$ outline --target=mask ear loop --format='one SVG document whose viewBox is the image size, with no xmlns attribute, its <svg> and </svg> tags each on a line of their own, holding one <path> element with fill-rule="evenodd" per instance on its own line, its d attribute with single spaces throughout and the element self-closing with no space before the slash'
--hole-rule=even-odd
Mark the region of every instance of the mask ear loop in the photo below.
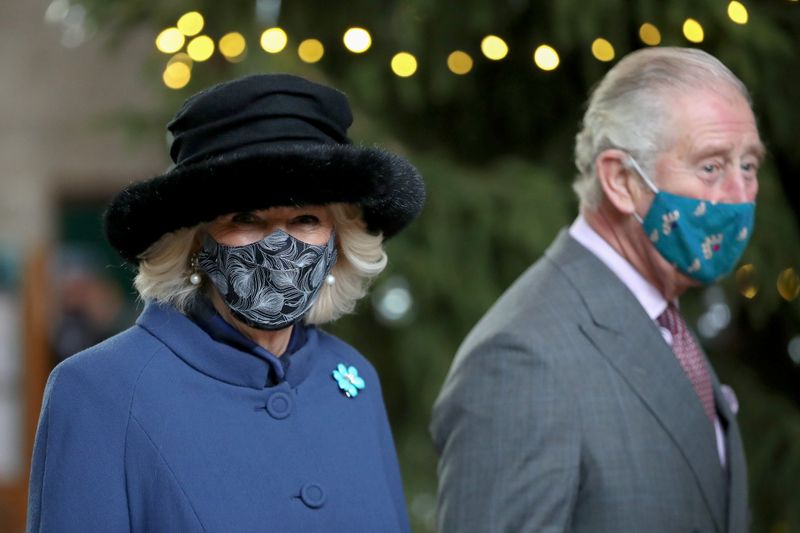
<svg viewBox="0 0 800 533">
<path fill-rule="evenodd" d="M 629 169 L 632 168 L 639 175 L 647 186 L 654 194 L 658 194 L 659 190 L 634 158 L 629 153 L 624 165 Z M 641 217 L 634 211 L 633 216 L 640 224 L 643 224 L 643 218 Z"/>
</svg>

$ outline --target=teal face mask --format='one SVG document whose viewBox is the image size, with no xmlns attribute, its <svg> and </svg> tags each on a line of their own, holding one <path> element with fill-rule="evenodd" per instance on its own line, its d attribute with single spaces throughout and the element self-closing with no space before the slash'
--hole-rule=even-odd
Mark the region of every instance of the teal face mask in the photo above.
<svg viewBox="0 0 800 533">
<path fill-rule="evenodd" d="M 659 190 L 631 156 L 629 161 L 655 195 L 652 204 L 644 218 L 634 215 L 643 226 L 644 230 L 659 253 L 682 273 L 704 284 L 711 284 L 731 272 L 743 254 L 753 229 L 755 203 L 718 203 L 672 194 Z"/>
</svg>

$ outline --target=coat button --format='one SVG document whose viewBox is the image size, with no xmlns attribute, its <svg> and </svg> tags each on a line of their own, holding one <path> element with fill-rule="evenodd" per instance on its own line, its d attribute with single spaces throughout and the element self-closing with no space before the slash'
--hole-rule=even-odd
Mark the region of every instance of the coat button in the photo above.
<svg viewBox="0 0 800 533">
<path fill-rule="evenodd" d="M 323 506 L 326 500 L 326 495 L 324 489 L 319 485 L 314 483 L 310 483 L 303 486 L 300 493 L 300 496 L 304 504 L 310 508 L 317 509 Z"/>
<path fill-rule="evenodd" d="M 276 391 L 267 399 L 266 408 L 267 412 L 275 419 L 283 419 L 289 416 L 293 407 L 293 400 L 289 393 L 282 391 Z"/>
</svg>

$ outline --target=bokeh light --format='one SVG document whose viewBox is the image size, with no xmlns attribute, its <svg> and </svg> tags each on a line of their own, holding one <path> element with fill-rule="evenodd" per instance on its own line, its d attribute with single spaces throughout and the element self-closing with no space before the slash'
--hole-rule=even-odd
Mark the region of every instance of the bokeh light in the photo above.
<svg viewBox="0 0 800 533">
<path fill-rule="evenodd" d="M 646 22 L 642 24 L 639 30 L 639 36 L 642 42 L 650 46 L 658 46 L 661 42 L 661 33 L 655 25 Z"/>
<path fill-rule="evenodd" d="M 298 47 L 298 55 L 303 62 L 308 63 L 315 63 L 321 60 L 324 54 L 324 46 L 318 39 L 307 39 L 302 41 Z"/>
<path fill-rule="evenodd" d="M 183 35 L 190 36 L 195 36 L 202 31 L 204 24 L 204 18 L 198 11 L 192 11 L 181 16 L 177 23 L 177 28 Z"/>
<path fill-rule="evenodd" d="M 372 43 L 372 39 L 370 34 L 366 29 L 358 27 L 351 27 L 343 34 L 343 41 L 346 48 L 353 53 L 362 53 L 367 51 L 370 47 Z"/>
<path fill-rule="evenodd" d="M 555 49 L 548 45 L 543 44 L 537 47 L 534 53 L 534 61 L 537 67 L 546 71 L 551 71 L 558 67 L 560 59 Z"/>
<path fill-rule="evenodd" d="M 215 45 L 213 40 L 209 37 L 205 35 L 201 35 L 192 39 L 187 46 L 187 52 L 191 59 L 197 62 L 203 62 L 210 58 L 214 51 Z"/>
<path fill-rule="evenodd" d="M 484 37 L 481 43 L 481 51 L 489 60 L 500 60 L 506 57 L 508 53 L 508 46 L 504 40 L 496 35 L 489 35 Z"/>
<path fill-rule="evenodd" d="M 246 42 L 244 36 L 238 32 L 230 32 L 223 36 L 219 41 L 219 49 L 221 54 L 227 59 L 234 62 L 240 60 L 246 52 Z"/>
<path fill-rule="evenodd" d="M 612 44 L 607 40 L 602 38 L 598 38 L 593 41 L 591 48 L 593 56 L 600 61 L 607 62 L 613 60 L 615 56 L 615 52 Z"/>
<path fill-rule="evenodd" d="M 397 276 L 392 276 L 375 287 L 371 296 L 373 310 L 377 319 L 384 324 L 395 327 L 406 325 L 413 319 L 413 312 L 414 302 L 408 281 L 404 278 Z"/>
<path fill-rule="evenodd" d="M 191 70 L 189 66 L 183 62 L 179 61 L 170 61 L 163 73 L 162 78 L 164 83 L 168 88 L 177 90 L 186 86 L 189 82 L 191 78 Z"/>
<path fill-rule="evenodd" d="M 685 20 L 683 27 L 683 32 L 686 39 L 693 43 L 701 43 L 704 39 L 704 32 L 703 28 L 699 22 L 691 18 Z"/>
<path fill-rule="evenodd" d="M 288 42 L 288 37 L 286 33 L 282 28 L 276 27 L 272 27 L 263 32 L 260 39 L 260 44 L 263 50 L 269 53 L 279 53 L 285 48 Z"/>
<path fill-rule="evenodd" d="M 738 290 L 742 296 L 748 299 L 754 298 L 758 292 L 758 285 L 756 277 L 756 271 L 754 265 L 750 264 L 745 264 L 738 269 L 735 276 Z"/>
<path fill-rule="evenodd" d="M 457 50 L 448 55 L 447 64 L 449 70 L 455 74 L 460 75 L 464 75 L 470 72 L 473 67 L 473 61 L 470 55 L 465 52 Z"/>
<path fill-rule="evenodd" d="M 782 271 L 779 275 L 777 281 L 777 289 L 782 298 L 788 301 L 792 301 L 800 295 L 800 277 L 794 268 L 789 268 Z"/>
<path fill-rule="evenodd" d="M 162 31 L 157 37 L 155 41 L 156 46 L 159 51 L 166 54 L 172 54 L 180 50 L 183 46 L 185 42 L 185 37 L 176 27 L 171 27 Z"/>
<path fill-rule="evenodd" d="M 184 64 L 191 69 L 193 65 L 193 61 L 189 55 L 183 52 L 179 52 L 170 58 L 167 64 L 167 66 L 177 62 Z"/>
<path fill-rule="evenodd" d="M 405 52 L 399 52 L 392 57 L 391 64 L 391 69 L 398 77 L 410 77 L 417 71 L 417 60 L 412 54 Z"/>
<path fill-rule="evenodd" d="M 730 19 L 734 22 L 738 24 L 745 24 L 748 22 L 749 16 L 748 12 L 745 6 L 741 3 L 735 0 L 732 0 L 728 6 L 727 12 Z"/>
</svg>

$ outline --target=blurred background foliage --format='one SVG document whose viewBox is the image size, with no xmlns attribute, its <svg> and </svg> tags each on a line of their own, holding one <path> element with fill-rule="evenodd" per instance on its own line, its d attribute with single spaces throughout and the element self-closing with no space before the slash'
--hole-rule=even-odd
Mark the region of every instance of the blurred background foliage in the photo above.
<svg viewBox="0 0 800 533">
<path fill-rule="evenodd" d="M 747 24 L 733 23 L 728 0 L 501 0 L 356 0 L 340 3 L 318 0 L 225 0 L 83 0 L 83 4 L 112 53 L 135 30 L 150 30 L 154 38 L 187 11 L 200 11 L 206 21 L 202 33 L 216 40 L 232 30 L 243 34 L 248 50 L 232 62 L 215 52 L 206 62 L 194 62 L 186 85 L 176 91 L 162 86 L 162 74 L 170 57 L 153 49 L 151 61 L 139 67 L 164 96 L 146 109 L 125 109 L 101 122 L 125 128 L 134 139 L 164 135 L 164 125 L 186 96 L 211 84 L 253 72 L 291 72 L 331 84 L 347 92 L 357 113 L 351 136 L 361 142 L 378 142 L 408 156 L 422 171 L 430 194 L 424 213 L 409 230 L 387 244 L 391 264 L 357 313 L 330 328 L 364 352 L 380 370 L 402 465 L 414 531 L 434 530 L 436 457 L 427 432 L 430 410 L 460 340 L 509 284 L 542 253 L 559 230 L 573 220 L 578 206 L 571 191 L 573 142 L 589 91 L 619 56 L 644 46 L 639 29 L 647 21 L 660 30 L 660 45 L 699 46 L 720 58 L 741 77 L 752 92 L 756 114 L 770 154 L 762 172 L 756 231 L 740 271 L 717 287 L 685 296 L 686 315 L 695 320 L 719 376 L 737 391 L 741 406 L 740 419 L 749 461 L 754 533 L 800 531 L 800 279 L 800 148 L 796 131 L 800 123 L 800 4 L 790 0 L 746 1 Z M 373 45 L 363 54 L 349 53 L 342 44 L 343 31 L 354 26 L 367 28 Z M 258 44 L 263 30 L 278 25 L 288 33 L 288 45 L 280 53 L 268 54 Z M 490 33 L 502 37 L 510 48 L 506 57 L 494 62 L 481 55 L 481 40 Z M 556 49 L 560 59 L 557 69 L 547 72 L 534 66 L 533 51 L 544 42 Z M 415 55 L 418 68 L 411 77 L 397 77 L 389 66 L 392 56 L 401 50 Z M 309 65 L 296 57 L 299 42 L 314 37 L 326 46 L 321 61 Z M 453 50 L 464 50 L 475 61 L 472 70 L 461 77 L 449 71 L 445 62 Z M 590 49 L 598 36 L 612 43 L 615 59 L 599 62 Z M 701 43 L 689 43 L 682 27 L 688 17 L 703 25 Z"/>
</svg>

